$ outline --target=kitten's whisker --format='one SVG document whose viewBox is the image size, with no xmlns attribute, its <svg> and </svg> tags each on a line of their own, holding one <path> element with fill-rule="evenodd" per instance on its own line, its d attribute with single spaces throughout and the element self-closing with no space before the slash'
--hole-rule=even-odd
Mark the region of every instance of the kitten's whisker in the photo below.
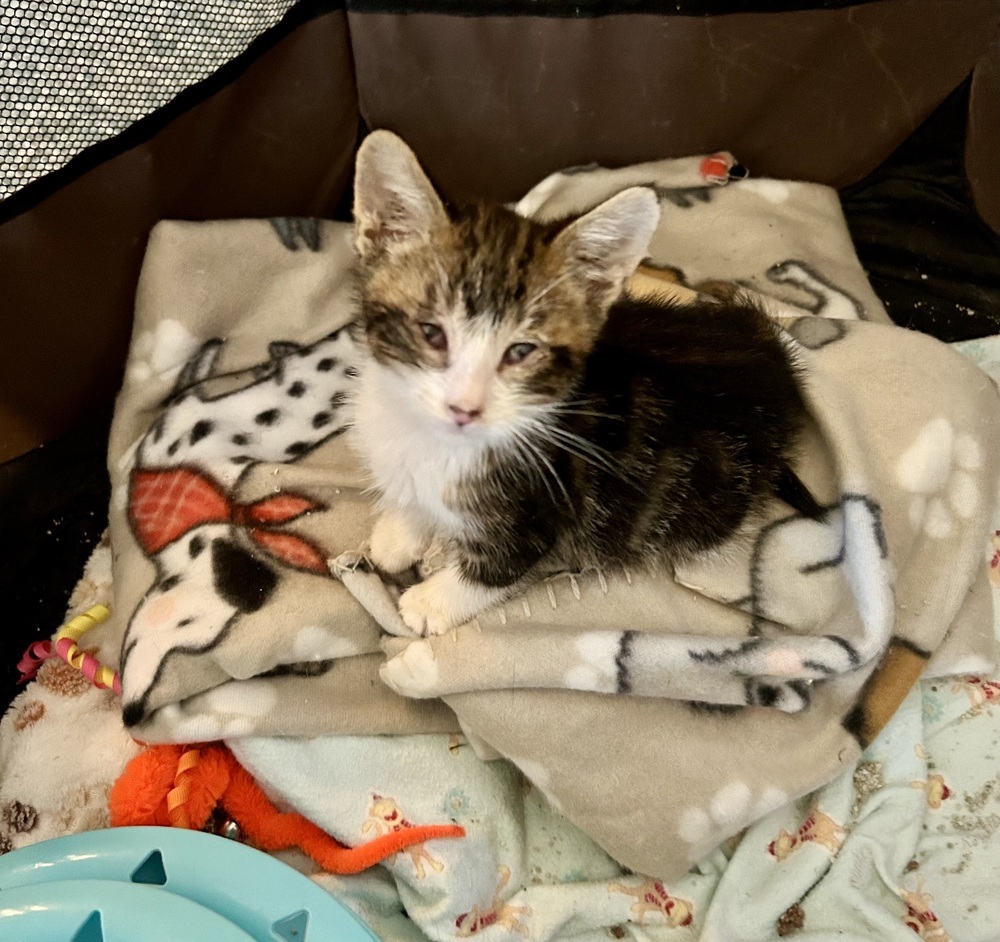
<svg viewBox="0 0 1000 942">
<path fill-rule="evenodd" d="M 626 482 L 628 477 L 618 463 L 601 449 L 577 435 L 558 425 L 538 423 L 538 432 L 554 445 L 599 468 Z"/>
<path fill-rule="evenodd" d="M 540 464 L 547 470 L 557 485 L 568 507 L 572 510 L 572 503 L 568 493 L 561 479 L 555 469 L 542 450 L 522 432 L 515 429 L 513 433 L 515 441 L 518 446 L 518 452 L 526 459 L 526 463 L 536 471 L 555 505 L 559 502 Z"/>
<path fill-rule="evenodd" d="M 581 407 L 593 406 L 594 402 L 587 400 L 570 401 L 554 403 L 537 406 L 533 409 L 535 416 L 543 421 L 550 419 L 554 416 L 585 416 L 620 421 L 626 421 L 624 416 L 607 413 Z"/>
<path fill-rule="evenodd" d="M 516 457 L 520 459 L 523 465 L 531 474 L 542 482 L 549 491 L 551 497 L 555 501 L 555 496 L 550 487 L 546 478 L 537 464 L 533 454 L 528 449 L 526 443 L 516 431 L 512 430 L 512 440 L 507 444 Z M 508 462 L 501 460 L 497 466 L 503 476 L 516 482 L 516 471 Z"/>
<path fill-rule="evenodd" d="M 618 421 L 625 421 L 624 417 L 601 412 L 571 408 L 556 407 L 551 410 L 552 414 L 563 416 L 582 416 L 599 418 Z"/>
<path fill-rule="evenodd" d="M 543 463 L 546 468 L 557 485 L 566 503 L 568 508 L 572 510 L 572 503 L 568 493 L 562 481 L 554 467 L 541 449 L 533 443 L 527 443 L 531 449 L 536 455 L 539 461 Z M 555 495 L 553 494 L 553 502 L 556 503 Z"/>
</svg>

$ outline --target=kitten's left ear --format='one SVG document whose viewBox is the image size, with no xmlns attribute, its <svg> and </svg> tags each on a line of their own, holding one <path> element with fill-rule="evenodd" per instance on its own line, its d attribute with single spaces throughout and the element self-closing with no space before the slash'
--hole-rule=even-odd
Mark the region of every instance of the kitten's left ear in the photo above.
<svg viewBox="0 0 1000 942">
<path fill-rule="evenodd" d="M 387 250 L 398 248 L 411 241 L 424 239 L 438 226 L 447 223 L 448 219 L 444 206 L 411 149 L 396 135 L 384 130 L 376 130 L 366 137 L 360 146 L 356 160 L 354 211 L 355 223 L 355 244 L 362 258 Z"/>
<path fill-rule="evenodd" d="M 634 187 L 625 190 L 601 204 L 563 230 L 553 242 L 553 249 L 565 255 L 567 267 L 577 268 L 580 278 L 586 282 L 588 290 L 599 302 L 609 304 L 617 298 L 626 279 L 632 275 L 640 262 L 647 255 L 650 242 L 660 219 L 659 203 L 653 191 L 645 187 Z"/>
</svg>

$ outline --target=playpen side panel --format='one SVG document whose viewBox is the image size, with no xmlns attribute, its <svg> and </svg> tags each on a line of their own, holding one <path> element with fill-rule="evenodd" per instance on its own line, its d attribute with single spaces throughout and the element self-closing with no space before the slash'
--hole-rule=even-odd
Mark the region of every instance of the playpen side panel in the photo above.
<svg viewBox="0 0 1000 942">
<path fill-rule="evenodd" d="M 969 73 L 986 48 L 998 14 L 994 0 L 891 0 L 836 9 L 815 9 L 777 14 L 737 13 L 722 16 L 612 15 L 599 17 L 487 16 L 416 12 L 417 4 L 352 0 L 349 17 L 362 114 L 369 126 L 394 129 L 412 143 L 437 181 L 450 195 L 485 194 L 511 200 L 554 169 L 595 161 L 611 165 L 725 149 L 733 150 L 755 175 L 810 180 L 840 186 L 859 180 L 889 155 Z"/>
<path fill-rule="evenodd" d="M 335 9 L 301 23 L 271 43 L 257 44 L 244 56 L 119 136 L 86 150 L 68 166 L 26 187 L 0 206 L 0 304 L 3 338 L 0 348 L 0 462 L 55 437 L 97 409 L 107 407 L 119 386 L 131 328 L 134 293 L 148 231 L 161 218 L 196 219 L 282 215 L 332 215 L 351 173 L 358 134 L 358 110 L 344 11 Z"/>
</svg>

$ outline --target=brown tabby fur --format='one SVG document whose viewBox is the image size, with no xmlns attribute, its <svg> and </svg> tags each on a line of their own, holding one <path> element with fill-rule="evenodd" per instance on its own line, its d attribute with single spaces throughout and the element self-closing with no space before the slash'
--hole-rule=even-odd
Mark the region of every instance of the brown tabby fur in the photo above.
<svg viewBox="0 0 1000 942">
<path fill-rule="evenodd" d="M 560 276 L 573 264 L 552 245 L 565 223 L 539 225 L 498 206 L 478 204 L 450 211 L 450 220 L 405 253 L 382 253 L 362 260 L 360 268 L 361 334 L 375 359 L 431 370 L 444 369 L 448 353 L 430 348 L 417 326 L 456 306 L 469 319 L 489 317 L 495 325 L 518 322 L 520 334 L 541 341 L 540 351 L 515 369 L 528 401 L 569 403 L 566 414 L 552 420 L 564 434 L 537 442 L 559 479 L 529 465 L 513 450 L 492 449 L 478 471 L 462 479 L 449 495 L 449 503 L 475 525 L 455 541 L 462 573 L 470 581 L 492 587 L 512 586 L 553 552 L 568 565 L 646 565 L 675 559 L 722 544 L 763 500 L 780 496 L 806 514 L 817 515 L 818 507 L 790 470 L 790 460 L 805 414 L 796 371 L 774 325 L 750 299 L 698 300 L 686 306 L 631 298 L 598 279 Z"/>
</svg>

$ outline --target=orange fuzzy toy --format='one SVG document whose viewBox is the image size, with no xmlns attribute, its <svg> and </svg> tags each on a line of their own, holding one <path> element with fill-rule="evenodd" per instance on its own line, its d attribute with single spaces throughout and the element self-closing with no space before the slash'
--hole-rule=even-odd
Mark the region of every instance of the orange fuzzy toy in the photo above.
<svg viewBox="0 0 1000 942">
<path fill-rule="evenodd" d="M 328 873 L 357 874 L 406 848 L 431 839 L 465 836 L 464 829 L 456 825 L 410 826 L 353 848 L 343 845 L 300 814 L 280 812 L 226 747 L 215 744 L 194 748 L 170 745 L 152 746 L 131 761 L 110 791 L 109 806 L 112 826 L 155 825 L 203 829 L 217 808 L 224 807 L 226 814 L 236 821 L 249 843 L 261 850 L 274 851 L 298 847 Z"/>
</svg>

